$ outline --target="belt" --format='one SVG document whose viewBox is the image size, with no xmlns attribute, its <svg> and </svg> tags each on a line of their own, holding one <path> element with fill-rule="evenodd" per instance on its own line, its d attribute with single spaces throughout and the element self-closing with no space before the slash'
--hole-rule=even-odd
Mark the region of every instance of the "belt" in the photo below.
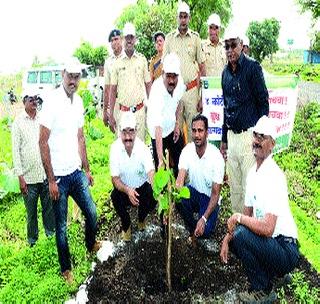
<svg viewBox="0 0 320 304">
<path fill-rule="evenodd" d="M 280 239 L 288 243 L 292 243 L 297 244 L 297 239 L 294 238 L 281 235 L 279 235 L 276 237 L 274 238 L 278 240 L 279 239 Z"/>
<path fill-rule="evenodd" d="M 139 110 L 144 106 L 144 103 L 142 102 L 138 104 L 137 105 L 128 107 L 120 104 L 120 110 L 123 111 L 127 112 L 128 111 L 132 111 L 130 112 L 134 113 Z"/>
<path fill-rule="evenodd" d="M 198 78 L 195 78 L 195 79 L 186 84 L 187 91 L 192 90 L 190 89 L 194 89 L 193 88 L 198 86 Z"/>
<path fill-rule="evenodd" d="M 247 131 L 248 129 L 249 128 L 244 128 L 246 129 L 234 130 L 232 129 L 231 131 L 236 134 L 239 134 Z"/>
</svg>

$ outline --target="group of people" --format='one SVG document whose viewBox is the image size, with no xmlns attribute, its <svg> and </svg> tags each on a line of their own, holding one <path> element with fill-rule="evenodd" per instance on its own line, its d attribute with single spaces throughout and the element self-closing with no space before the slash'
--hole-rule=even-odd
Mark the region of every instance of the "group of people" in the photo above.
<svg viewBox="0 0 320 304">
<path fill-rule="evenodd" d="M 123 241 L 130 241 L 133 228 L 128 210 L 129 206 L 138 208 L 138 230 L 145 230 L 147 215 L 157 206 L 152 191 L 154 172 L 164 165 L 163 159 L 165 148 L 171 155 L 170 165 L 173 170 L 178 188 L 187 185 L 190 191 L 190 197 L 177 206 L 192 241 L 212 235 L 217 222 L 221 200 L 220 194 L 226 171 L 228 176 L 233 214 L 227 221 L 228 231 L 222 242 L 220 255 L 223 262 L 227 264 L 229 249 L 242 261 L 250 284 L 250 291 L 238 294 L 243 303 L 273 301 L 275 297 L 272 287 L 272 280 L 291 271 L 298 262 L 297 230 L 289 207 L 286 178 L 271 156 L 276 137 L 275 130 L 268 117 L 269 110 L 268 93 L 260 64 L 244 53 L 243 43 L 237 33 L 230 32 L 222 42 L 219 37 L 221 22 L 218 14 L 212 14 L 208 19 L 208 40 L 202 41 L 197 33 L 189 29 L 190 11 L 188 4 L 181 2 L 177 12 L 178 28 L 166 36 L 160 31 L 153 36 L 158 54 L 151 59 L 148 70 L 147 58 L 135 51 L 136 33 L 133 24 L 126 23 L 122 31 L 115 29 L 110 32 L 109 41 L 113 52 L 105 64 L 105 88 L 103 121 L 118 137 L 112 145 L 110 152 L 110 172 L 114 189 L 110 195 L 116 212 L 121 220 Z M 12 130 L 14 163 L 27 211 L 27 235 L 30 246 L 34 245 L 38 237 L 37 212 L 37 200 L 40 195 L 45 232 L 49 236 L 55 234 L 62 275 L 67 282 L 73 281 L 67 235 L 67 200 L 70 195 L 79 206 L 85 217 L 85 240 L 87 249 L 92 253 L 100 249 L 102 243 L 96 240 L 97 220 L 96 209 L 88 187 L 93 185 L 93 177 L 90 172 L 83 129 L 83 107 L 81 98 L 76 94 L 81 76 L 81 65 L 73 59 L 64 67 L 62 84 L 44 101 L 41 116 L 37 115 L 35 93 L 26 93 L 23 99 L 25 110 L 14 122 Z M 224 119 L 220 149 L 208 142 L 208 118 L 201 114 L 202 107 L 200 85 L 200 76 L 221 76 L 224 104 Z M 150 133 L 153 153 L 145 143 L 146 132 Z M 182 135 L 184 122 L 188 129 L 185 139 Z"/>
</svg>

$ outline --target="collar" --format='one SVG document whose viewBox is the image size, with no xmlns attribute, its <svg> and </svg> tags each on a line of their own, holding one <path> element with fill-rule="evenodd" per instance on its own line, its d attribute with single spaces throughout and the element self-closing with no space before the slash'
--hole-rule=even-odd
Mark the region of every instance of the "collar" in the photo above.
<svg viewBox="0 0 320 304">
<path fill-rule="evenodd" d="M 26 111 L 25 109 L 22 113 L 23 113 L 23 118 L 31 120 L 36 120 L 38 118 L 37 111 L 35 116 L 34 119 L 32 119 Z"/>
<path fill-rule="evenodd" d="M 194 143 L 195 142 L 192 142 L 193 146 L 194 152 L 198 158 L 199 160 L 203 160 L 207 158 L 208 150 L 208 146 L 209 142 L 207 140 L 207 145 L 204 153 L 202 157 L 200 158 L 196 151 L 196 147 Z"/>
<path fill-rule="evenodd" d="M 272 152 L 262 163 L 258 169 L 259 170 L 254 170 L 257 172 L 255 173 L 259 173 L 263 171 L 264 171 L 264 169 L 268 167 L 273 160 L 272 156 Z M 256 166 L 257 168 L 257 165 Z"/>
<path fill-rule="evenodd" d="M 131 58 L 129 58 L 125 52 L 126 51 L 123 51 L 119 58 L 122 57 L 120 58 L 124 58 L 131 59 L 133 57 L 138 57 L 138 54 L 135 49 L 134 52 Z"/>
<path fill-rule="evenodd" d="M 176 36 L 181 36 L 182 38 L 182 35 L 180 33 L 178 27 L 175 32 L 175 36 L 178 37 Z M 191 31 L 189 27 L 185 35 L 183 36 L 191 36 Z"/>
<path fill-rule="evenodd" d="M 219 40 L 217 44 L 218 45 L 215 45 L 211 42 L 209 38 L 205 41 L 205 44 L 209 46 L 210 45 L 214 47 L 222 46 L 222 42 Z"/>
</svg>

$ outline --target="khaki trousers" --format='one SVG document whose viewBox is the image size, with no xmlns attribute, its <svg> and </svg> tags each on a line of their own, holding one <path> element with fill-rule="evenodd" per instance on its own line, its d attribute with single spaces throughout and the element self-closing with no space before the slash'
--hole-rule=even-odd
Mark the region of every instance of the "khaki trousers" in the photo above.
<svg viewBox="0 0 320 304">
<path fill-rule="evenodd" d="M 255 164 L 255 160 L 252 149 L 252 139 L 253 141 L 252 129 L 248 129 L 248 131 L 237 134 L 230 130 L 228 130 L 227 136 L 228 140 L 227 163 L 227 172 L 230 185 L 230 189 L 232 209 L 233 212 L 243 212 L 245 196 L 246 186 L 246 180 L 249 169 Z"/>
</svg>

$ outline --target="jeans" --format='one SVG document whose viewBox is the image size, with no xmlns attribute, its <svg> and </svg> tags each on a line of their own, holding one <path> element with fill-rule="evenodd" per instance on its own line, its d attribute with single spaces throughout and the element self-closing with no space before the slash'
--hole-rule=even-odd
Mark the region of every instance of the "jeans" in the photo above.
<svg viewBox="0 0 320 304">
<path fill-rule="evenodd" d="M 194 188 L 192 186 L 188 185 L 190 192 L 190 199 L 183 199 L 180 203 L 176 204 L 178 211 L 181 215 L 188 230 L 191 236 L 193 234 L 197 224 L 198 220 L 202 217 L 206 210 L 210 201 L 210 197 L 204 194 L 199 192 Z M 217 205 L 207 220 L 204 232 L 202 237 L 209 237 L 213 232 L 215 228 L 217 221 L 220 206 Z M 197 213 L 197 218 L 194 217 L 194 213 Z"/>
<path fill-rule="evenodd" d="M 52 202 L 49 195 L 48 182 L 42 182 L 44 183 L 29 184 L 27 185 L 28 193 L 23 196 L 27 214 L 27 237 L 29 245 L 34 245 L 38 238 L 38 216 L 37 209 L 39 196 L 42 208 L 42 217 L 44 229 L 47 236 L 50 236 L 54 234 L 54 229 L 55 225 L 54 214 L 52 206 Z"/>
<path fill-rule="evenodd" d="M 280 277 L 292 271 L 298 263 L 299 257 L 298 247 L 296 243 L 288 241 L 286 237 L 280 236 L 276 238 L 259 236 L 251 231 L 246 227 L 240 224 L 235 230 L 233 238 L 230 242 L 230 250 L 242 261 L 246 274 L 251 285 L 250 290 L 263 290 L 269 292 L 272 288 L 272 279 L 276 277 Z"/>
<path fill-rule="evenodd" d="M 169 155 L 173 162 L 173 166 L 174 176 L 177 177 L 178 175 L 178 168 L 179 158 L 184 145 L 182 135 L 180 135 L 178 140 L 175 144 L 173 140 L 173 136 L 173 132 L 166 137 L 162 139 L 163 145 L 163 155 L 165 158 L 165 149 L 168 149 L 170 154 Z M 155 163 L 155 167 L 157 171 L 159 163 L 156 147 L 156 140 L 152 139 L 153 156 Z"/>
<path fill-rule="evenodd" d="M 85 219 L 85 244 L 88 250 L 91 251 L 95 243 L 95 239 L 97 228 L 97 218 L 96 207 L 92 199 L 89 188 L 89 183 L 87 178 L 83 172 L 79 170 L 77 170 L 70 174 L 65 176 L 57 176 L 56 180 L 59 190 L 59 199 L 53 202 L 56 224 L 56 240 L 61 271 L 71 270 L 71 266 L 70 255 L 67 236 L 67 224 L 68 202 L 68 196 L 70 195 L 79 207 L 84 215 Z"/>
<path fill-rule="evenodd" d="M 119 216 L 121 220 L 122 226 L 122 231 L 127 231 L 131 224 L 131 220 L 128 211 L 128 207 L 132 205 L 127 194 L 118 190 L 118 189 L 114 188 L 111 194 L 111 198 L 116 211 Z M 143 222 L 146 217 L 156 206 L 156 202 L 153 196 L 151 185 L 147 181 L 143 185 L 136 189 L 139 195 L 138 218 L 138 222 Z"/>
</svg>

